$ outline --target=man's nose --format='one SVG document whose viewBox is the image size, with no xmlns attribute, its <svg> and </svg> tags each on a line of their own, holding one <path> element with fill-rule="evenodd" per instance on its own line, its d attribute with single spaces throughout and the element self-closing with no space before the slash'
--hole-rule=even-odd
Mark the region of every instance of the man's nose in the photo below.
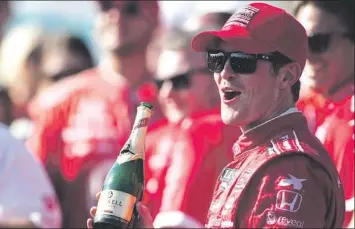
<svg viewBox="0 0 355 229">
<path fill-rule="evenodd" d="M 159 94 L 160 97 L 163 98 L 171 98 L 173 94 L 174 91 L 172 83 L 169 81 L 165 81 L 160 89 Z"/>
<path fill-rule="evenodd" d="M 226 80 L 230 79 L 230 78 L 235 76 L 235 74 L 231 67 L 229 58 L 226 62 L 222 71 L 220 74 L 222 78 Z"/>
</svg>

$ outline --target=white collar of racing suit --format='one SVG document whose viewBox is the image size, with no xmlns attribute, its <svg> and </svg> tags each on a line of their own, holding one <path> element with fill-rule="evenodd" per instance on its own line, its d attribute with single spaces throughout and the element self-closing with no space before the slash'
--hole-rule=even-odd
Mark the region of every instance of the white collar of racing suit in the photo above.
<svg viewBox="0 0 355 229">
<path fill-rule="evenodd" d="M 243 134 L 245 134 L 262 126 L 276 119 L 286 115 L 298 112 L 301 112 L 295 107 L 291 107 L 293 108 L 290 108 L 281 114 L 275 117 L 260 124 L 244 132 Z"/>
</svg>

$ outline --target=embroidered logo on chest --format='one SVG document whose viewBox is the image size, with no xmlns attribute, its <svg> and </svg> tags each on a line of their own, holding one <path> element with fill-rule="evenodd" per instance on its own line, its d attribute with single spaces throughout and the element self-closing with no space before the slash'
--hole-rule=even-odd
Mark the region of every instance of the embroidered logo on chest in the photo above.
<svg viewBox="0 0 355 229">
<path fill-rule="evenodd" d="M 234 179 L 237 173 L 237 169 L 229 168 L 224 168 L 220 177 L 220 181 L 222 182 L 226 182 L 228 183 Z"/>
</svg>

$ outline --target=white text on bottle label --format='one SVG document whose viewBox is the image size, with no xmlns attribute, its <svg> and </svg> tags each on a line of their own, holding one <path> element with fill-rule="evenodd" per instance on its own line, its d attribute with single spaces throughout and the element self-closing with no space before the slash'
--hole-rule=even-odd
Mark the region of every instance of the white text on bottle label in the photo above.
<svg viewBox="0 0 355 229">
<path fill-rule="evenodd" d="M 115 216 L 125 220 L 129 222 L 131 219 L 133 213 L 133 209 L 136 202 L 136 197 L 133 196 L 124 192 L 122 192 L 114 190 L 105 190 L 101 192 L 101 193 L 97 208 L 97 213 L 95 214 L 99 215 L 103 214 Z"/>
</svg>

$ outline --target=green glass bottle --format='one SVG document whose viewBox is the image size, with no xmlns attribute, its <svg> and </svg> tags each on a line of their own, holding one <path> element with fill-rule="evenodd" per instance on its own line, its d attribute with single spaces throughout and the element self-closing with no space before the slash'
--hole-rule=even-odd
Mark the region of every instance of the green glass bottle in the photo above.
<svg viewBox="0 0 355 229">
<path fill-rule="evenodd" d="M 98 202 L 96 214 L 94 218 L 93 229 L 130 228 L 134 225 L 136 215 L 134 212 L 136 202 L 140 201 L 142 197 L 144 188 L 144 165 L 145 143 L 145 139 L 148 126 L 148 122 L 152 113 L 153 106 L 143 101 L 137 108 L 137 113 L 131 134 L 129 138 L 120 153 L 116 161 L 108 173 L 105 179 L 99 201 Z"/>
</svg>

